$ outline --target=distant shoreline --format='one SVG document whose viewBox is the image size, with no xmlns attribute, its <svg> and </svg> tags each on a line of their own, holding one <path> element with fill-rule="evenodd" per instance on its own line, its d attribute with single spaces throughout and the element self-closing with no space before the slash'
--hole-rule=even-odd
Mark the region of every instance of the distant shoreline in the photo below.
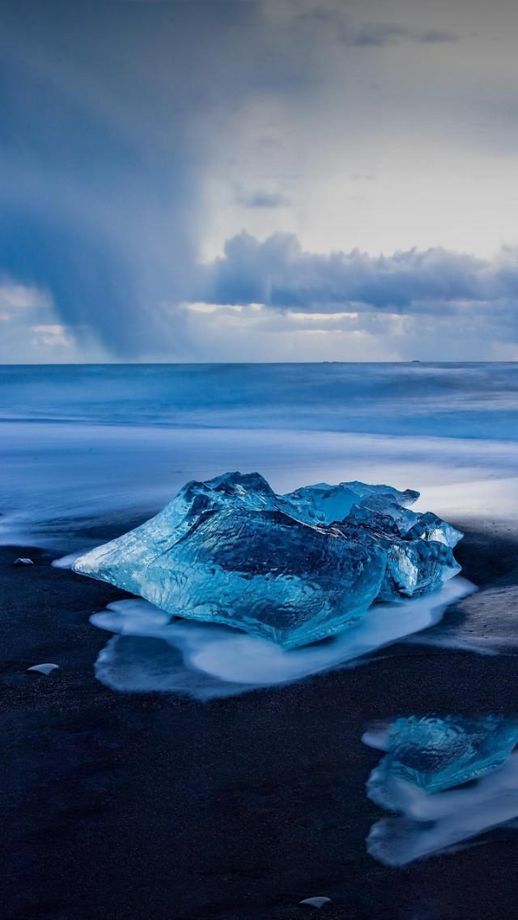
<svg viewBox="0 0 518 920">
<path fill-rule="evenodd" d="M 148 361 L 70 362 L 48 362 L 0 363 L 0 368 L 49 367 L 57 368 L 62 367 L 133 367 L 137 366 L 146 367 L 163 366 L 202 367 L 217 367 L 274 366 L 293 365 L 298 366 L 335 365 L 398 366 L 402 365 L 443 366 L 464 366 L 517 365 L 518 361 L 508 360 L 476 361 L 446 361 L 439 359 L 406 359 L 398 361 L 357 361 L 333 360 L 299 361 L 292 360 L 278 361 L 248 361 L 244 362 L 216 361 L 205 362 L 201 361 Z"/>
</svg>

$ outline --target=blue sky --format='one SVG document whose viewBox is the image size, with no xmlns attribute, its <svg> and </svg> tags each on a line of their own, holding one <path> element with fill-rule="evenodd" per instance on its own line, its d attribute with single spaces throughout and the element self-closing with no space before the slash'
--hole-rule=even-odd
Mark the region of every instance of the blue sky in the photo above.
<svg viewBox="0 0 518 920">
<path fill-rule="evenodd" d="M 0 157 L 0 361 L 297 360 L 518 359 L 518 95 L 518 10 L 511 0 L 361 0 L 211 0 L 80 2 L 5 1 L 0 3 Z"/>
</svg>

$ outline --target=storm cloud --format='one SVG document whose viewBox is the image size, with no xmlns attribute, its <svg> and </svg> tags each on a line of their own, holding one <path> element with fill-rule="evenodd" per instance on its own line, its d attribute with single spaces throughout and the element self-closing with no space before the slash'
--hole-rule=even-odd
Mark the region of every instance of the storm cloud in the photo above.
<svg viewBox="0 0 518 920">
<path fill-rule="evenodd" d="M 425 317 L 459 318 L 459 310 L 473 309 L 484 315 L 482 351 L 487 339 L 516 341 L 516 256 L 513 249 L 518 223 L 518 200 L 509 194 L 518 148 L 514 70 L 518 22 L 507 0 L 496 0 L 490 10 L 475 0 L 467 18 L 463 0 L 438 8 L 408 0 L 372 0 L 368 8 L 342 0 L 175 0 L 169 2 L 97 0 L 87 4 L 53 0 L 0 0 L 0 48 L 2 55 L 0 154 L 0 277 L 8 290 L 19 287 L 34 293 L 30 310 L 0 309 L 2 360 L 187 359 L 203 354 L 225 360 L 233 354 L 232 336 L 255 354 L 258 323 L 264 334 L 261 356 L 285 354 L 283 316 L 314 313 L 323 316 L 356 311 L 367 317 L 362 328 L 380 341 L 372 353 L 382 357 L 388 313 L 426 323 Z M 308 317 L 303 355 L 310 358 L 318 330 Z M 211 314 L 194 309 L 200 302 L 219 308 Z"/>
<path fill-rule="evenodd" d="M 421 251 L 415 249 L 395 253 L 389 256 L 374 256 L 358 251 L 318 254 L 304 251 L 295 235 L 276 234 L 261 242 L 245 232 L 227 241 L 223 257 L 204 267 L 204 284 L 198 292 L 198 299 L 221 304 L 264 304 L 280 310 L 291 309 L 312 312 L 340 312 L 347 306 L 369 311 L 384 310 L 400 313 L 446 311 L 459 302 L 493 303 L 498 302 L 518 302 L 518 251 L 504 249 L 497 259 L 491 261 L 438 248 Z"/>
<path fill-rule="evenodd" d="M 159 3 L 40 3 L 23 1 L 0 3 L 1 33 L 5 77 L 0 92 L 4 120 L 0 140 L 0 271 L 12 278 L 50 291 L 60 318 L 79 338 L 87 325 L 114 354 L 131 357 L 151 350 L 166 351 L 178 344 L 179 329 L 173 329 L 162 305 L 188 296 L 197 261 L 203 206 L 203 185 L 212 146 L 222 132 L 225 114 L 256 94 L 295 92 L 303 73 L 297 74 L 299 57 L 284 59 L 276 50 L 274 36 L 265 21 L 263 3 L 243 3 L 238 0 Z M 251 199 L 250 206 L 267 205 L 264 193 Z"/>
</svg>

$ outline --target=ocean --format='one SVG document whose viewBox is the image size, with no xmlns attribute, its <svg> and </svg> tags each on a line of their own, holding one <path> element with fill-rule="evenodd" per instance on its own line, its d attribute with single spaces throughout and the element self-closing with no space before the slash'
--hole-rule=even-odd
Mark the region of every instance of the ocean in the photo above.
<svg viewBox="0 0 518 920">
<path fill-rule="evenodd" d="M 518 441 L 518 364 L 309 364 L 0 366 L 0 506 L 0 543 L 32 543 L 65 553 L 100 540 L 106 527 L 117 527 L 117 520 L 140 519 L 161 507 L 189 479 L 207 479 L 228 470 L 260 471 L 279 492 L 312 482 L 357 479 L 421 490 L 422 502 L 440 514 L 462 517 L 489 513 L 508 515 L 517 495 Z"/>
</svg>

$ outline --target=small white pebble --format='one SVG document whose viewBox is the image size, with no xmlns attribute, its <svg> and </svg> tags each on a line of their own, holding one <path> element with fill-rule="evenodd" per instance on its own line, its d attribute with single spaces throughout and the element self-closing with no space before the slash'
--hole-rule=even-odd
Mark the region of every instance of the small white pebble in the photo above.
<svg viewBox="0 0 518 920">
<path fill-rule="evenodd" d="M 54 663 L 41 663 L 27 668 L 27 671 L 36 672 L 41 673 L 45 675 L 49 675 L 50 673 L 56 669 L 60 669 L 58 665 Z"/>
<path fill-rule="evenodd" d="M 14 561 L 13 565 L 18 566 L 30 566 L 34 565 L 34 564 L 33 560 L 27 557 L 19 557 Z"/>
<path fill-rule="evenodd" d="M 331 898 L 324 896 L 317 896 L 313 897 L 307 898 L 299 902 L 300 905 L 305 905 L 317 908 L 319 909 L 326 904 L 331 902 Z"/>
</svg>

